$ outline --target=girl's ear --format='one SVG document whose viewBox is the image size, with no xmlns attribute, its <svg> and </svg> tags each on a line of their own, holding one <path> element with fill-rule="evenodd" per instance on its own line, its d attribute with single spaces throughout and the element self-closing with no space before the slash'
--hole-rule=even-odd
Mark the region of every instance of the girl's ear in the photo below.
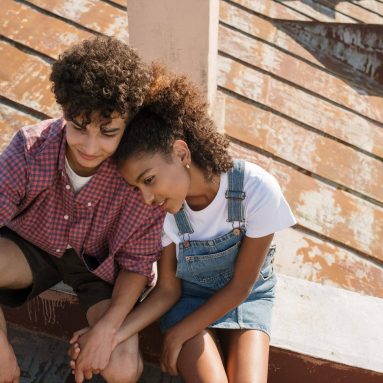
<svg viewBox="0 0 383 383">
<path fill-rule="evenodd" d="M 191 155 L 190 150 L 186 142 L 182 140 L 176 140 L 173 145 L 173 152 L 176 157 L 177 158 L 181 161 L 184 166 L 191 163 Z"/>
</svg>

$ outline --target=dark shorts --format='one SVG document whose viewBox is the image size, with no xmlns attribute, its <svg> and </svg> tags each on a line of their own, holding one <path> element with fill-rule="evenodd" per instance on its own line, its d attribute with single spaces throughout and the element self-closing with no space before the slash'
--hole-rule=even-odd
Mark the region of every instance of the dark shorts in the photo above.
<svg viewBox="0 0 383 383">
<path fill-rule="evenodd" d="M 0 237 L 6 238 L 12 241 L 19 246 L 28 262 L 32 271 L 33 279 L 32 285 L 28 288 L 15 290 L 11 289 L 0 289 L 0 304 L 12 307 L 20 306 L 28 300 L 33 298 L 61 281 L 73 288 L 78 297 L 80 304 L 85 311 L 95 304 L 103 300 L 112 298 L 113 285 L 109 284 L 90 272 L 87 268 L 84 263 L 73 249 L 68 249 L 61 258 L 56 257 L 51 255 L 30 243 L 8 228 L 4 227 L 0 229 Z"/>
</svg>

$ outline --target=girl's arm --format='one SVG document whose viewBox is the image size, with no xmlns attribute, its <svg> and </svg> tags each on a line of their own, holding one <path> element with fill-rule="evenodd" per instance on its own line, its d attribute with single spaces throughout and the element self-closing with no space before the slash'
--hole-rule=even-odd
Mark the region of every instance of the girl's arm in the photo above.
<svg viewBox="0 0 383 383">
<path fill-rule="evenodd" d="M 238 255 L 232 280 L 223 288 L 215 293 L 212 297 L 199 308 L 191 314 L 171 328 L 165 335 L 162 357 L 162 368 L 175 376 L 177 373 L 176 364 L 180 350 L 185 342 L 202 331 L 215 321 L 236 307 L 248 297 L 258 277 L 260 270 L 268 251 L 273 238 L 273 234 L 259 238 L 255 238 L 245 237 Z"/>
<path fill-rule="evenodd" d="M 115 339 L 115 346 L 137 333 L 156 320 L 173 306 L 179 298 L 181 293 L 181 286 L 180 281 L 176 276 L 176 251 L 175 244 L 173 243 L 163 249 L 161 257 L 158 263 L 158 275 L 157 284 L 143 302 L 136 306 L 124 321 L 117 333 Z"/>
</svg>

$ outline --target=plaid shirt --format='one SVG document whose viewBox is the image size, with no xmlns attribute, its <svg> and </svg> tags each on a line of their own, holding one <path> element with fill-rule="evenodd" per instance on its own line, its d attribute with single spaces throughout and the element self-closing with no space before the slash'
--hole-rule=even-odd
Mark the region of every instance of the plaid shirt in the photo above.
<svg viewBox="0 0 383 383">
<path fill-rule="evenodd" d="M 81 256 L 89 270 L 107 282 L 113 283 L 120 269 L 127 270 L 144 275 L 152 280 L 152 264 L 159 258 L 161 247 L 161 233 L 164 214 L 159 208 L 144 205 L 140 194 L 128 185 L 121 176 L 112 160 L 107 158 L 87 185 L 75 195 L 65 169 L 66 133 L 64 119 L 42 121 L 36 125 L 23 128 L 16 134 L 11 143 L 0 156 L 0 227 L 6 226 L 33 244 L 54 256 L 61 257 L 69 245 Z"/>
</svg>

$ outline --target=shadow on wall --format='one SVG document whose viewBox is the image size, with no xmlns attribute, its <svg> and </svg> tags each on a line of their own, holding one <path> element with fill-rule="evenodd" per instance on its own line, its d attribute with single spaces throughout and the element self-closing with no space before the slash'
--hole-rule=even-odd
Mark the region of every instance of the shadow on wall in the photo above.
<svg viewBox="0 0 383 383">
<path fill-rule="evenodd" d="M 323 2 L 323 3 L 317 0 L 298 0 L 302 3 L 309 6 L 315 10 L 315 11 L 319 12 L 328 17 L 335 19 L 336 17 L 337 10 L 336 9 L 339 3 L 345 2 L 346 3 L 351 1 L 347 0 L 332 0 Z M 279 2 L 288 4 L 289 1 L 297 1 L 295 0 L 278 0 Z M 356 3 L 361 0 L 353 0 L 353 3 Z"/>
<path fill-rule="evenodd" d="M 365 94 L 383 97 L 382 83 L 383 85 L 383 41 L 381 37 L 383 34 L 383 26 L 379 25 L 355 24 L 337 24 L 313 22 L 273 20 L 275 27 L 283 31 L 305 48 L 319 61 L 324 65 L 326 69 L 334 73 L 356 90 L 359 94 Z"/>
</svg>

